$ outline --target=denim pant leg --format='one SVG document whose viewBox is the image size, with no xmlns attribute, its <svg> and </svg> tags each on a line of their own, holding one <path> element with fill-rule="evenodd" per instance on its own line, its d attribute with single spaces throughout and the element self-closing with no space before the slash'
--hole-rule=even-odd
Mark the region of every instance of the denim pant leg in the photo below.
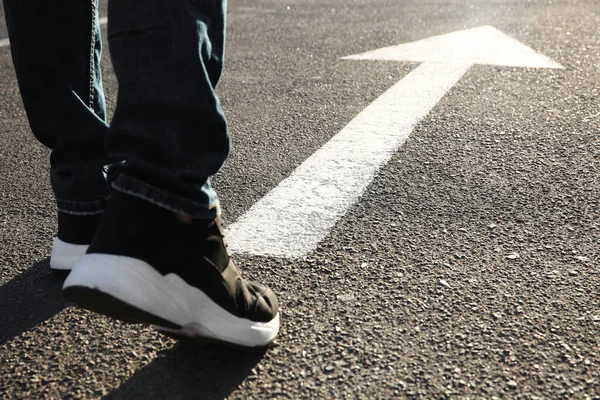
<svg viewBox="0 0 600 400">
<path fill-rule="evenodd" d="M 208 178 L 219 170 L 229 154 L 229 139 L 225 119 L 215 92 L 223 67 L 226 0 L 111 0 L 109 4 L 108 35 L 112 61 L 119 85 L 117 104 L 107 139 L 107 149 L 112 158 L 126 161 L 111 168 L 110 179 L 114 189 L 139 197 L 165 208 L 196 218 L 214 218 L 219 212 L 217 197 Z"/>
<path fill-rule="evenodd" d="M 39 141 L 52 149 L 50 160 L 51 166 L 51 182 L 59 211 L 74 214 L 93 214 L 103 211 L 109 191 L 103 173 L 103 166 L 109 163 L 105 149 L 106 132 L 108 127 L 105 121 L 105 104 L 99 65 L 101 49 L 100 33 L 96 0 L 62 0 L 57 2 L 44 0 L 4 0 L 4 8 L 11 46 L 11 52 L 23 101 L 32 131 Z"/>
</svg>

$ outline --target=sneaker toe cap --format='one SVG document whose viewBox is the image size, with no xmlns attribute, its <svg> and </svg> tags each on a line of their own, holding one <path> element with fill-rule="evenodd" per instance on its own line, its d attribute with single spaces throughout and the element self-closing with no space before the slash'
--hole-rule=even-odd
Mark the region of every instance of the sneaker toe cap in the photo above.
<svg viewBox="0 0 600 400">
<path fill-rule="evenodd" d="M 274 319 L 278 311 L 279 307 L 277 298 L 274 292 L 266 286 L 256 282 L 247 282 L 249 291 L 251 292 L 253 299 L 253 306 L 248 310 L 251 315 L 247 315 L 251 319 L 260 322 L 268 322 Z"/>
</svg>

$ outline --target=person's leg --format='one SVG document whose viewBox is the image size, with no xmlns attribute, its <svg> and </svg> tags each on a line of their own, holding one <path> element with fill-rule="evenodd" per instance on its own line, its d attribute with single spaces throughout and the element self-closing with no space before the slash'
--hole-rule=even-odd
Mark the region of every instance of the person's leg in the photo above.
<svg viewBox="0 0 600 400">
<path fill-rule="evenodd" d="M 101 44 L 96 1 L 66 0 L 58 2 L 39 1 L 4 0 L 4 8 L 14 64 L 22 97 L 32 132 L 41 143 L 51 148 L 50 169 L 51 184 L 57 201 L 59 231 L 54 243 L 50 265 L 55 269 L 70 269 L 73 263 L 84 253 L 92 238 L 109 194 L 102 169 L 108 162 L 105 146 L 106 133 L 108 126 L 105 121 L 105 108 L 99 64 L 101 49 Z"/>
<path fill-rule="evenodd" d="M 225 0 L 158 0 L 150 1 L 118 0 L 109 2 L 109 44 L 119 87 L 117 106 L 109 131 L 107 144 L 110 155 L 125 161 L 108 172 L 113 192 L 102 222 L 87 253 L 76 266 L 64 284 L 64 294 L 80 306 L 123 320 L 153 324 L 167 331 L 187 336 L 209 338 L 245 346 L 263 346 L 274 340 L 279 328 L 278 299 L 266 286 L 243 280 L 228 254 L 224 243 L 216 193 L 210 186 L 209 177 L 217 172 L 227 158 L 229 143 L 225 119 L 214 91 L 222 71 L 225 28 Z"/>
<path fill-rule="evenodd" d="M 219 170 L 228 156 L 229 144 L 226 122 L 214 89 L 218 82 L 223 68 L 225 2 L 221 0 L 156 0 L 149 3 L 129 0 L 109 2 L 109 44 L 119 88 L 116 111 L 109 131 L 107 143 L 109 153 L 116 158 L 126 160 L 119 168 L 114 168 L 112 185 L 115 189 L 146 200 L 165 208 L 196 218 L 212 219 L 219 213 L 216 195 L 208 179 Z"/>
</svg>

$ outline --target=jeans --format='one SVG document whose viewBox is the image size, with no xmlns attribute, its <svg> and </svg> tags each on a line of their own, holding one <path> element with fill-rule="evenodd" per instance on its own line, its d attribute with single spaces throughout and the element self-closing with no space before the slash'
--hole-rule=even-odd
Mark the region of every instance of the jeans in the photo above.
<svg viewBox="0 0 600 400">
<path fill-rule="evenodd" d="M 196 218 L 211 219 L 219 213 L 218 198 L 208 179 L 219 170 L 228 156 L 230 143 L 225 118 L 214 90 L 222 73 L 224 51 L 226 0 L 110 0 L 108 15 L 108 38 L 112 62 L 119 86 L 116 109 L 110 127 L 107 122 L 100 65 L 102 47 L 97 0 L 63 0 L 55 2 L 43 0 L 3 0 L 13 60 L 22 97 L 32 132 L 40 142 L 52 149 L 50 178 L 59 211 L 70 214 L 95 214 L 103 211 L 110 192 L 110 188 L 142 198 L 159 206 Z M 107 179 L 103 167 L 111 163 Z"/>
</svg>

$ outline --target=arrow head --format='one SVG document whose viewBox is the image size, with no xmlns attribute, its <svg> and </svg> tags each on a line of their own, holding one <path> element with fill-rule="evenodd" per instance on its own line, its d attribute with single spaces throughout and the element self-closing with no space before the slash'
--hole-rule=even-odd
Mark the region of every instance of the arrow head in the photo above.
<svg viewBox="0 0 600 400">
<path fill-rule="evenodd" d="M 383 48 L 355 55 L 347 56 L 342 59 L 355 60 L 380 60 L 397 61 L 482 64 L 517 67 L 548 68 L 565 68 L 549 58 L 536 52 L 532 49 L 513 38 L 490 26 L 484 26 L 437 36 L 422 40 Z"/>
</svg>

